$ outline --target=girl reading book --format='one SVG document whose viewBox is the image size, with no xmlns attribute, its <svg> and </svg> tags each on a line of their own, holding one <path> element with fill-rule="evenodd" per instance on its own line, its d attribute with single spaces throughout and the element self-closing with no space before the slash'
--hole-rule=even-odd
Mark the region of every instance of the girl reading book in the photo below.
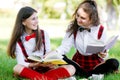
<svg viewBox="0 0 120 80">
<path fill-rule="evenodd" d="M 16 21 L 14 27 L 10 42 L 9 43 L 8 49 L 7 51 L 9 56 L 13 58 L 16 58 L 17 62 L 13 69 L 15 75 L 17 75 L 21 77 L 27 78 L 31 80 L 57 80 L 63 78 L 69 77 L 73 75 L 75 72 L 75 68 L 71 65 L 64 65 L 57 68 L 54 68 L 55 65 L 51 64 L 52 63 L 48 63 L 36 62 L 31 61 L 27 58 L 31 55 L 35 55 L 40 57 L 43 58 L 43 57 L 45 54 L 45 53 L 50 51 L 50 40 L 48 34 L 43 30 L 39 29 L 38 23 L 38 19 L 37 12 L 36 10 L 30 7 L 26 6 L 27 7 L 22 7 L 19 11 L 17 15 Z"/>
<path fill-rule="evenodd" d="M 84 0 L 83 2 L 79 4 L 79 5 L 75 11 L 73 15 L 73 22 L 72 20 L 68 28 L 65 36 L 63 40 L 61 45 L 56 49 L 56 53 L 58 53 L 62 55 L 69 52 L 70 48 L 73 46 L 75 47 L 76 51 L 76 52 L 73 57 L 72 60 L 69 60 L 67 57 L 63 59 L 70 64 L 73 64 L 76 68 L 76 74 L 83 77 L 88 77 L 92 75 L 93 74 L 105 74 L 117 71 L 119 66 L 119 63 L 117 59 L 113 58 L 106 61 L 104 59 L 107 57 L 108 53 L 106 49 L 104 52 L 92 53 L 86 53 L 86 48 L 88 44 L 93 43 L 96 41 L 100 41 L 104 43 L 106 42 L 106 29 L 100 23 L 97 7 L 96 2 L 92 0 Z M 75 62 L 77 63 L 74 63 Z"/>
</svg>

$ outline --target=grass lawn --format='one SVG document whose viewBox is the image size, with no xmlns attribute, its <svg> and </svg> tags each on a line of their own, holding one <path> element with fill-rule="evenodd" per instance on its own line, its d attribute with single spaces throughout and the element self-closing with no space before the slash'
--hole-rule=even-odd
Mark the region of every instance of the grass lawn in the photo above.
<svg viewBox="0 0 120 80">
<path fill-rule="evenodd" d="M 0 80 L 18 80 L 18 79 L 13 77 L 12 74 L 13 74 L 12 69 L 15 64 L 16 64 L 16 60 L 9 58 L 6 53 L 6 49 L 8 42 L 8 40 L 0 40 Z M 120 45 L 120 41 L 118 41 L 114 47 L 110 50 L 110 57 L 114 57 L 120 60 L 120 51 L 119 47 Z M 51 39 L 52 49 L 54 49 L 58 47 L 60 45 L 62 38 L 58 38 L 56 39 Z M 120 74 L 112 74 L 105 76 L 105 79 L 103 80 L 119 80 L 120 76 Z M 72 47 L 71 51 L 66 55 L 69 56 L 71 59 L 71 57 L 75 51 Z"/>
<path fill-rule="evenodd" d="M 0 18 L 0 80 L 20 80 L 16 78 L 15 78 L 12 76 L 13 74 L 12 70 L 14 65 L 16 64 L 16 60 L 9 58 L 6 53 L 6 50 L 10 35 L 13 27 L 12 27 L 14 22 L 14 18 L 9 18 L 11 19 L 7 18 Z M 69 21 L 65 21 L 53 20 L 40 20 L 40 26 L 45 26 L 43 27 L 39 27 L 44 29 L 50 34 L 51 42 L 51 46 L 53 50 L 57 48 L 60 44 L 63 36 L 65 34 L 61 34 L 64 33 Z M 120 48 L 119 50 L 120 45 L 120 41 L 118 41 L 115 46 L 111 49 L 110 50 L 110 54 L 109 52 L 110 57 L 114 57 L 120 60 Z M 104 77 L 106 78 L 103 80 L 119 80 L 120 78 L 120 74 L 111 74 Z M 66 55 L 71 58 L 73 54 L 76 51 L 72 48 L 68 54 Z M 58 31 L 60 32 L 57 32 Z M 54 34 L 55 33 L 57 34 Z"/>
</svg>

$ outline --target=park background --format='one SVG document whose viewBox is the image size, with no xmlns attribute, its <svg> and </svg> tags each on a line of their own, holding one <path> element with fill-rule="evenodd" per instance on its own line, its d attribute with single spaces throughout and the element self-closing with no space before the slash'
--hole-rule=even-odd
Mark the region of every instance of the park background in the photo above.
<svg viewBox="0 0 120 80">
<path fill-rule="evenodd" d="M 7 56 L 6 50 L 11 34 L 16 17 L 16 15 L 19 9 L 24 6 L 30 6 L 34 8 L 38 11 L 39 21 L 39 26 L 42 30 L 43 29 L 48 32 L 49 35 L 51 40 L 51 46 L 52 50 L 56 49 L 61 43 L 61 41 L 63 38 L 68 25 L 72 19 L 72 14 L 73 14 L 75 9 L 82 0 L 0 0 L 0 80 L 18 80 L 18 79 L 13 77 L 12 74 L 12 69 L 15 64 L 16 64 L 16 60 L 12 59 Z M 120 35 L 120 0 L 96 0 L 97 4 L 98 4 L 98 8 L 100 16 L 101 22 L 107 29 L 107 33 L 108 37 L 109 37 L 116 34 Z M 119 37 L 117 42 L 110 51 L 110 53 L 109 51 L 110 57 L 113 57 L 117 58 L 120 62 L 120 51 L 119 46 L 120 48 L 120 37 Z M 120 76 L 120 74 L 113 74 L 115 75 L 111 75 L 105 76 L 105 80 L 119 80 Z M 75 50 L 72 48 L 68 54 L 66 55 L 71 58 Z"/>
</svg>

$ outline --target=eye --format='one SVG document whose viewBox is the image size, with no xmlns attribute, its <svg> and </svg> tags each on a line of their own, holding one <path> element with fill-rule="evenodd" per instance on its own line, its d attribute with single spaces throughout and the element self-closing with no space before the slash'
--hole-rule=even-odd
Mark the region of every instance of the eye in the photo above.
<svg viewBox="0 0 120 80">
<path fill-rule="evenodd" d="M 77 19 L 79 16 L 78 12 L 76 15 Z"/>
<path fill-rule="evenodd" d="M 34 20 L 38 19 L 38 17 L 33 17 L 32 20 Z"/>
<path fill-rule="evenodd" d="M 35 17 L 33 17 L 32 20 L 35 20 Z"/>
<path fill-rule="evenodd" d="M 81 16 L 81 19 L 85 20 L 86 18 Z"/>
</svg>

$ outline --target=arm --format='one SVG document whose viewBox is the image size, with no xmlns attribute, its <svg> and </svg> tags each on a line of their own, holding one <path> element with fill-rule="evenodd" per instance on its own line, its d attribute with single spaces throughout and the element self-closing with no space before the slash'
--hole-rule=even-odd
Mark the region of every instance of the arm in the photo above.
<svg viewBox="0 0 120 80">
<path fill-rule="evenodd" d="M 19 45 L 17 43 L 16 50 L 16 54 L 17 64 L 20 64 L 30 68 L 37 68 L 41 66 L 44 67 L 49 67 L 49 68 L 53 67 L 53 64 L 49 63 L 41 64 L 43 63 L 37 62 L 33 62 L 31 63 L 25 62 L 25 58 Z"/>
<path fill-rule="evenodd" d="M 61 45 L 56 49 L 56 52 L 62 54 L 62 55 L 68 53 L 73 45 L 74 43 L 74 36 L 72 34 L 69 38 L 70 33 L 68 32 L 67 32 L 63 40 L 62 41 Z"/>
<path fill-rule="evenodd" d="M 25 58 L 20 47 L 18 43 L 17 43 L 16 47 L 16 51 L 15 52 L 16 56 L 17 64 L 20 64 L 26 66 L 27 68 L 30 63 L 25 62 Z"/>
</svg>

